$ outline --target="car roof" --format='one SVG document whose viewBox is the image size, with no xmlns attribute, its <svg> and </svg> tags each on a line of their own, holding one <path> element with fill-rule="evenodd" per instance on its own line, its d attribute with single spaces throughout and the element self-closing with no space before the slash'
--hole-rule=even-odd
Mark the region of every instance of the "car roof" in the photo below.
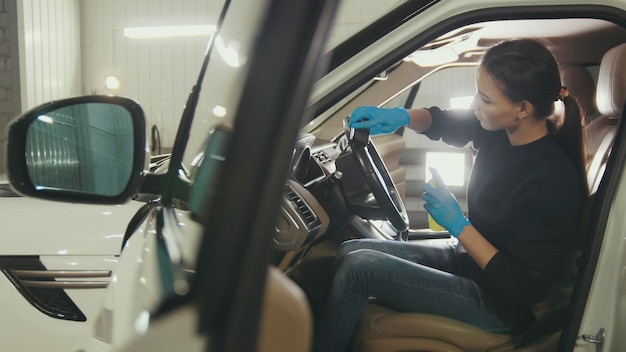
<svg viewBox="0 0 626 352">
<path fill-rule="evenodd" d="M 409 18 L 424 9 L 417 8 L 418 1 L 410 1 L 382 17 L 328 52 L 330 65 L 326 73 L 317 83 L 312 96 L 310 109 L 314 118 L 319 116 L 363 85 L 375 79 L 375 75 L 391 68 L 412 53 L 428 51 L 447 46 L 463 54 L 458 61 L 446 64 L 478 64 L 483 52 L 490 46 L 502 40 L 522 37 L 544 39 L 562 66 L 598 66 L 604 53 L 613 47 L 626 41 L 625 23 L 618 21 L 619 17 L 611 16 L 613 9 L 601 6 L 583 5 L 504 7 L 477 10 L 449 17 L 444 21 L 432 25 L 426 30 L 420 28 L 429 24 L 413 24 Z M 337 70 L 342 65 L 352 66 L 350 70 Z"/>
</svg>

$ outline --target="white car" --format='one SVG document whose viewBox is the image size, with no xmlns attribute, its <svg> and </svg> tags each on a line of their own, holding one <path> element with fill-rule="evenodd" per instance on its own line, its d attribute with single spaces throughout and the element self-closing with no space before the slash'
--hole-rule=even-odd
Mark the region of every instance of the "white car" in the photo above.
<svg viewBox="0 0 626 352">
<path fill-rule="evenodd" d="M 62 203 L 19 196 L 11 187 L 5 174 L 0 176 L 0 212 L 2 216 L 2 234 L 0 256 L 0 291 L 4 293 L 0 304 L 0 312 L 13 318 L 0 321 L 0 351 L 34 350 L 65 351 L 90 333 L 103 301 L 107 287 L 125 244 L 134 231 L 131 221 L 136 214 L 141 215 L 147 207 L 145 199 L 140 199 L 121 204 L 102 205 L 71 203 Z M 151 156 L 150 172 L 159 173 L 162 167 L 166 167 L 168 155 Z"/>
<path fill-rule="evenodd" d="M 579 92 L 598 106 L 597 114 L 588 109 L 589 178 L 594 196 L 581 220 L 585 237 L 578 273 L 560 305 L 551 306 L 523 336 L 492 334 L 459 322 L 434 316 L 403 314 L 371 304 L 354 336 L 353 351 L 619 351 L 625 349 L 624 275 L 626 226 L 622 212 L 626 205 L 626 145 L 623 118 L 626 87 L 626 2 L 599 0 L 592 5 L 576 0 L 547 0 L 403 1 L 345 42 L 327 52 L 324 48 L 337 3 L 331 0 L 225 1 L 206 59 L 184 111 L 166 175 L 146 175 L 145 130 L 142 109 L 133 101 L 119 97 L 85 96 L 38 107 L 16 119 L 9 127 L 9 173 L 13 188 L 27 196 L 86 203 L 122 203 L 141 192 L 160 196 L 123 249 L 90 338 L 78 342 L 75 351 L 140 351 L 144 350 L 229 351 L 309 351 L 314 313 L 318 309 L 316 289 L 323 293 L 336 247 L 346 238 L 368 237 L 404 240 L 450 241 L 424 229 L 427 220 L 415 205 L 404 206 L 415 194 L 415 185 L 422 181 L 427 152 L 454 152 L 437 144 L 421 144 L 401 133 L 372 138 L 343 128 L 344 118 L 358 105 L 410 106 L 451 104 L 450 99 L 474 94 L 463 90 L 472 85 L 474 71 L 485 49 L 500 40 L 521 36 L 545 38 L 563 66 L 582 68 L 591 78 L 592 93 Z M 56 122 L 72 118 L 87 121 L 95 115 L 108 117 L 97 123 L 111 132 L 99 144 L 122 140 L 129 146 L 122 152 L 87 142 L 101 136 L 99 129 L 85 128 L 69 140 Z M 83 151 L 72 168 L 55 162 L 54 156 L 37 160 L 29 150 L 50 151 L 52 143 L 38 145 L 41 140 Z M 74 185 L 48 176 L 60 173 L 84 178 L 86 182 Z M 472 166 L 471 152 L 460 149 L 465 175 Z M 377 176 L 371 179 L 362 176 L 373 168 Z M 462 194 L 464 179 L 453 192 Z"/>
<path fill-rule="evenodd" d="M 0 304 L 0 312 L 13 318 L 0 321 L 0 351 L 16 351 L 25 346 L 46 350 L 51 342 L 58 346 L 59 350 L 70 348 L 71 342 L 89 332 L 100 308 L 111 274 L 118 262 L 126 229 L 133 216 L 143 203 L 133 201 L 123 205 L 103 205 L 65 204 L 19 196 L 8 187 L 8 180 L 0 180 L 0 212 L 2 216 L 2 235 L 0 254 L 0 291 L 4 294 Z"/>
</svg>

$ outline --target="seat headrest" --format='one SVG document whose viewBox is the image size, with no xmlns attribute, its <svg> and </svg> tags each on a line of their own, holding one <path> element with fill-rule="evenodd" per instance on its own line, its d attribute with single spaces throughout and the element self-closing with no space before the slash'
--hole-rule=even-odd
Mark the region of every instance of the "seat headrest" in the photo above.
<svg viewBox="0 0 626 352">
<path fill-rule="evenodd" d="M 579 66 L 568 66 L 561 71 L 562 78 L 561 78 L 563 86 L 567 87 L 571 95 L 577 99 L 583 111 L 584 116 L 589 116 L 595 114 L 597 111 L 595 100 L 596 96 L 596 84 L 590 72 L 585 67 Z"/>
<path fill-rule="evenodd" d="M 623 106 L 626 99 L 626 42 L 611 49 L 604 54 L 599 71 L 596 95 L 596 100 L 598 109 L 602 115 L 617 118 L 621 117 Z"/>
</svg>

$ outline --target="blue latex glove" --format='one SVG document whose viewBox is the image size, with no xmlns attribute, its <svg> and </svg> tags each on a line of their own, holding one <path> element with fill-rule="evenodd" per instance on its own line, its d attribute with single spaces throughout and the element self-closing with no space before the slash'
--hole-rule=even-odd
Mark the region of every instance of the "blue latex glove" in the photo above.
<svg viewBox="0 0 626 352">
<path fill-rule="evenodd" d="M 355 129 L 359 129 L 363 128 L 370 129 L 370 134 L 372 135 L 392 133 L 400 127 L 407 126 L 410 122 L 410 116 L 406 109 L 401 107 L 393 108 L 380 108 L 373 106 L 363 106 L 355 109 L 351 114 L 349 120 L 349 126 Z"/>
<path fill-rule="evenodd" d="M 449 231 L 452 236 L 457 237 L 461 234 L 465 226 L 470 225 L 469 221 L 464 215 L 455 197 L 450 192 L 435 168 L 429 168 L 434 178 L 430 182 L 423 185 L 424 192 L 422 197 L 425 202 L 424 207 L 430 214 L 434 220 Z M 430 184 L 434 181 L 434 185 Z"/>
</svg>

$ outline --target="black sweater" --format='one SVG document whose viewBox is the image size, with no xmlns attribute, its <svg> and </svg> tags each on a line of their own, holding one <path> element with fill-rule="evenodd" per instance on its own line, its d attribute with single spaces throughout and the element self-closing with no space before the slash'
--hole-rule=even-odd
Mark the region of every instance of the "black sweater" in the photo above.
<svg viewBox="0 0 626 352">
<path fill-rule="evenodd" d="M 432 126 L 425 134 L 431 139 L 443 141 L 454 146 L 463 146 L 471 142 L 477 153 L 467 192 L 469 220 L 482 236 L 499 250 L 487 265 L 484 271 L 460 248 L 454 264 L 454 273 L 474 280 L 481 288 L 495 310 L 513 331 L 523 331 L 534 319 L 530 306 L 545 299 L 551 287 L 552 282 L 564 274 L 563 269 L 568 256 L 569 241 L 574 237 L 580 215 L 582 199 L 577 173 L 573 164 L 551 134 L 523 146 L 511 146 L 505 131 L 490 132 L 483 129 L 471 110 L 459 110 L 443 111 L 437 108 L 431 108 Z"/>
</svg>

